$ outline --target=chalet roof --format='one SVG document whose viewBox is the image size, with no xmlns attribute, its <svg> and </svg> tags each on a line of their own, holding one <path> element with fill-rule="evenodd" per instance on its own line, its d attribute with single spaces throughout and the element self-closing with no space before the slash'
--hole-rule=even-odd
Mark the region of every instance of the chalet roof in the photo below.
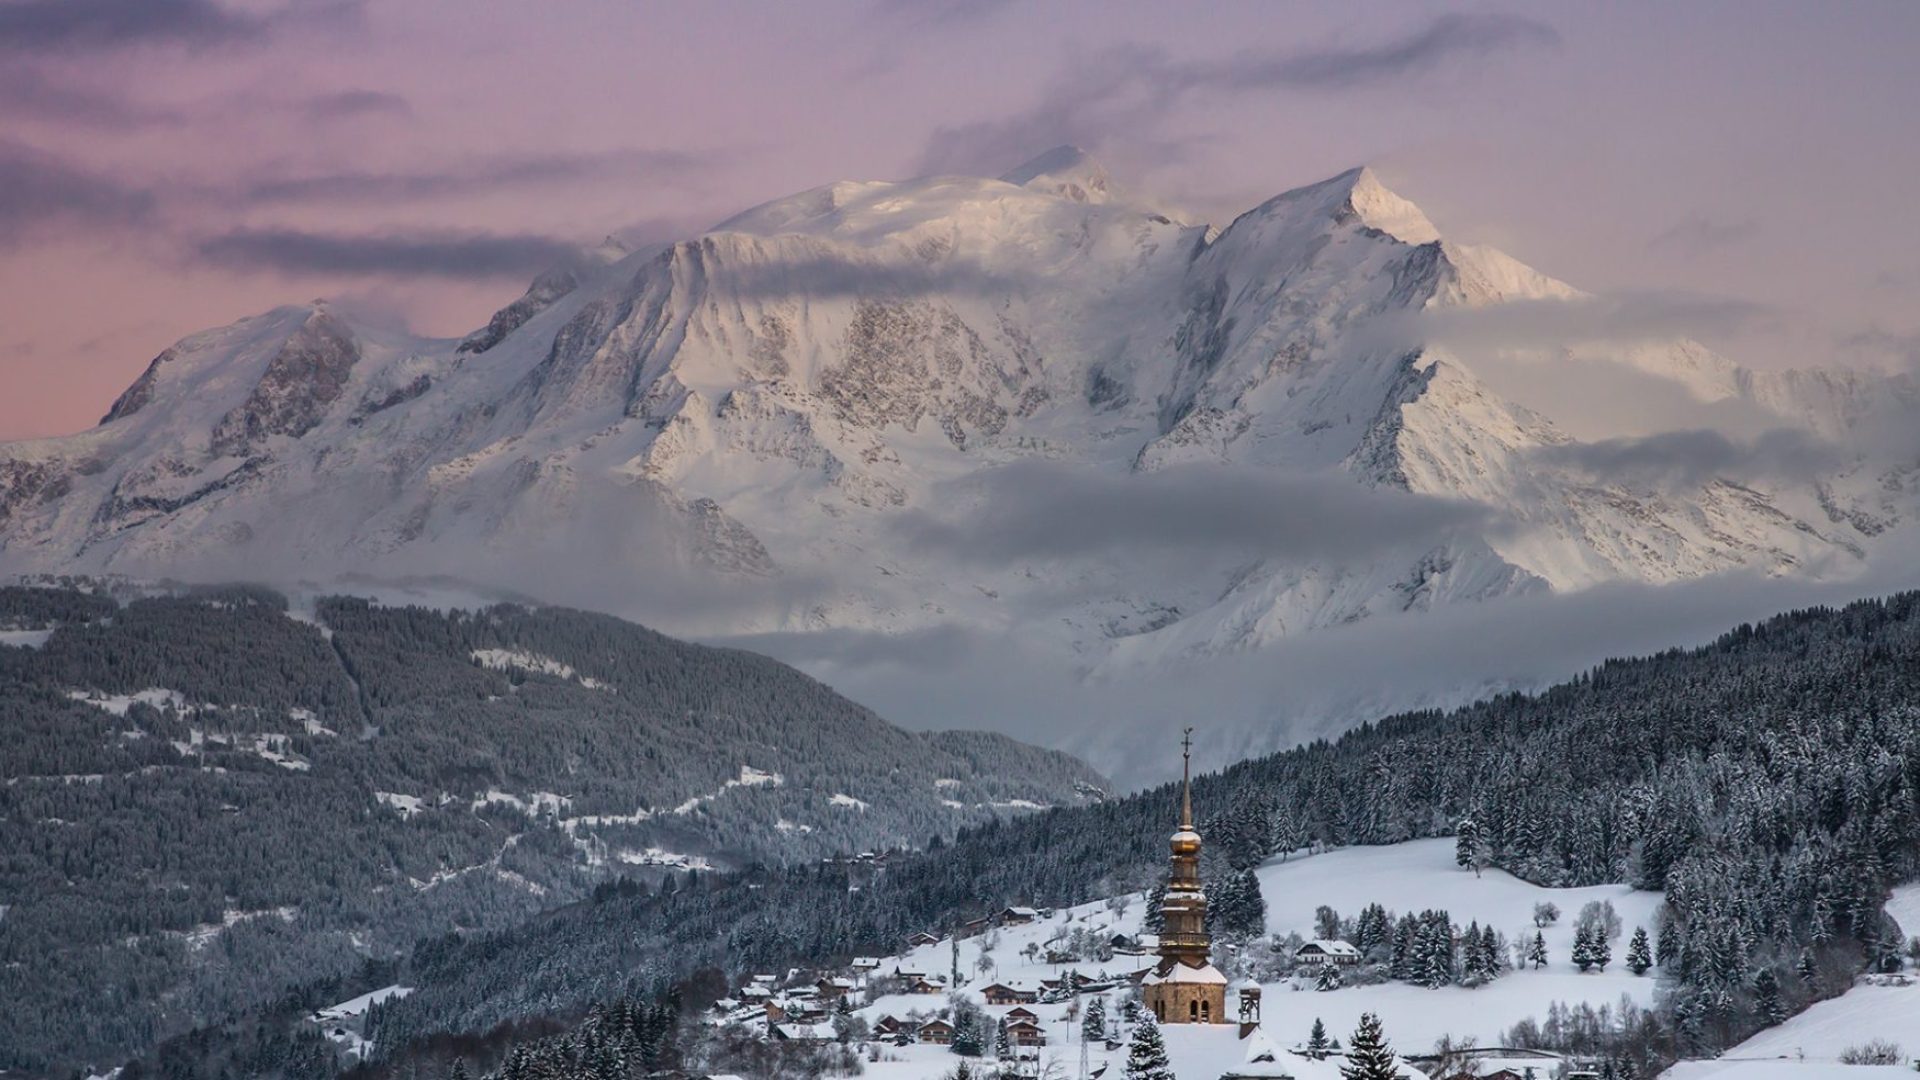
<svg viewBox="0 0 1920 1080">
<path fill-rule="evenodd" d="M 1303 943 L 1296 951 L 1296 956 L 1312 951 L 1320 952 L 1328 955 L 1357 957 L 1361 954 L 1356 947 L 1343 940 L 1334 940 L 1318 939 Z"/>
</svg>

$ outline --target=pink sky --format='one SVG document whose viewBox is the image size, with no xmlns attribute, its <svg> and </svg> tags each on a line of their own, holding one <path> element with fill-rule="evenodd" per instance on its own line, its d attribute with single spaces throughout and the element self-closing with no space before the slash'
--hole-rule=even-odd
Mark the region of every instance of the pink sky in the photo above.
<svg viewBox="0 0 1920 1080">
<path fill-rule="evenodd" d="M 1598 5 L 1008 3 L 1002 0 L 780 4 L 453 0 L 218 3 L 214 0 L 0 0 L 0 439 L 88 427 L 154 354 L 182 335 L 287 302 L 330 296 L 440 335 L 464 333 L 517 293 L 551 250 L 618 231 L 659 238 L 687 234 L 756 202 L 836 179 L 905 177 L 929 169 L 996 174 L 1060 141 L 1086 145 L 1128 185 L 1202 220 L 1219 221 L 1275 192 L 1368 162 L 1455 238 L 1492 243 L 1584 289 L 1702 293 L 1754 305 L 1764 316 L 1722 345 L 1738 359 L 1761 364 L 1911 364 L 1920 350 L 1920 141 L 1912 136 L 1920 102 L 1920 5 L 1910 3 Z"/>
</svg>

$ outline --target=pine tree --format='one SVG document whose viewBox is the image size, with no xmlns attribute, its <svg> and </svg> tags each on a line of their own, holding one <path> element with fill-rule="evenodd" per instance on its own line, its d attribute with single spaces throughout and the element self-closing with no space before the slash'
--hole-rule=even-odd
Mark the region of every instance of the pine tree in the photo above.
<svg viewBox="0 0 1920 1080">
<path fill-rule="evenodd" d="M 1763 967 L 1753 979 L 1755 1010 L 1768 1026 L 1774 1026 L 1783 1022 L 1787 1015 L 1781 996 L 1780 984 L 1771 969 Z"/>
<path fill-rule="evenodd" d="M 1457 827 L 1456 863 L 1464 869 L 1471 868 L 1478 877 L 1491 860 L 1488 842 L 1474 819 L 1469 817 L 1461 820 Z"/>
<path fill-rule="evenodd" d="M 1315 977 L 1315 988 L 1319 991 L 1330 991 L 1339 989 L 1341 985 L 1341 975 L 1337 964 L 1329 961 L 1319 965 Z"/>
<path fill-rule="evenodd" d="M 1085 1041 L 1103 1041 L 1106 1037 L 1106 998 L 1097 996 L 1091 1000 L 1086 1010 L 1082 1025 L 1082 1036 Z"/>
<path fill-rule="evenodd" d="M 1396 1068 L 1395 1056 L 1384 1036 L 1377 1016 L 1369 1012 L 1362 1015 L 1348 1047 L 1345 1064 L 1340 1068 L 1344 1080 L 1402 1080 L 1403 1075 Z"/>
<path fill-rule="evenodd" d="M 1659 926 L 1655 956 L 1657 964 L 1663 969 L 1669 969 L 1679 957 L 1680 945 L 1678 928 L 1674 919 L 1669 915 L 1662 918 Z"/>
<path fill-rule="evenodd" d="M 449 1074 L 449 1080 L 469 1080 L 469 1074 L 464 1057 L 455 1060 L 455 1062 Z"/>
<path fill-rule="evenodd" d="M 1596 927 L 1590 935 L 1591 956 L 1596 967 L 1602 972 L 1612 959 L 1612 955 L 1610 942 L 1604 929 Z"/>
<path fill-rule="evenodd" d="M 1167 889 L 1165 880 L 1156 880 L 1147 893 L 1143 924 L 1143 930 L 1148 933 L 1159 934 L 1164 932 L 1165 926 L 1162 907 Z"/>
<path fill-rule="evenodd" d="M 1143 1019 L 1136 1029 L 1129 1048 L 1129 1056 L 1124 1075 L 1129 1080 L 1176 1080 L 1166 1053 L 1165 1044 L 1157 1023 L 1150 1019 Z"/>
<path fill-rule="evenodd" d="M 1576 934 L 1571 959 L 1583 973 L 1589 971 L 1596 961 L 1591 932 L 1585 927 L 1576 928 Z"/>
<path fill-rule="evenodd" d="M 1648 939 L 1644 927 L 1637 927 L 1626 953 L 1626 963 L 1635 976 L 1642 976 L 1654 965 Z"/>
<path fill-rule="evenodd" d="M 996 1058 L 1004 1061 L 1013 1057 L 1012 1041 L 1008 1024 L 1005 1018 L 1001 1018 L 997 1026 L 994 1049 Z"/>
<path fill-rule="evenodd" d="M 1331 1044 L 1326 1032 L 1325 1026 L 1322 1020 L 1316 1016 L 1306 1046 L 1310 1054 L 1317 1057 L 1323 1056 L 1329 1049 Z"/>
<path fill-rule="evenodd" d="M 1818 970 L 1811 948 L 1803 948 L 1796 965 L 1796 973 L 1803 985 L 1811 988 L 1818 982 Z"/>
<path fill-rule="evenodd" d="M 1549 961 L 1542 931 L 1536 931 L 1535 937 L 1528 949 L 1526 959 L 1534 965 L 1535 971 L 1543 968 Z"/>
</svg>

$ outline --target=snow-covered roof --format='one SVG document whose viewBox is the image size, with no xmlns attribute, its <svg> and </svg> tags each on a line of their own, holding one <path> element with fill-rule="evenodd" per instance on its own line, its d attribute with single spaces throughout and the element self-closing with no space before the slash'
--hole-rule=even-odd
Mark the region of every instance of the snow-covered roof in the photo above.
<svg viewBox="0 0 1920 1080">
<path fill-rule="evenodd" d="M 1316 939 L 1305 943 L 1296 951 L 1296 955 L 1317 949 L 1329 955 L 1358 957 L 1361 953 L 1355 946 L 1343 940 Z"/>
<path fill-rule="evenodd" d="M 1228 981 L 1224 974 L 1216 967 L 1210 964 L 1198 968 L 1176 963 L 1164 974 L 1156 970 L 1147 974 L 1142 981 L 1143 985 L 1156 985 L 1170 983 L 1179 984 L 1226 985 Z"/>
</svg>

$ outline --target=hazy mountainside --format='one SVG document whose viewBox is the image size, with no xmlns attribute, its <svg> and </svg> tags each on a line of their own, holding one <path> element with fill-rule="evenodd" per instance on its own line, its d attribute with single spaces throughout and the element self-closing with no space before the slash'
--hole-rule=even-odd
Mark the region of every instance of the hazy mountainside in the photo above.
<svg viewBox="0 0 1920 1080">
<path fill-rule="evenodd" d="M 836 183 L 756 207 L 688 241 L 633 251 L 607 245 L 553 269 L 466 340 L 424 340 L 361 324 L 323 304 L 285 308 L 187 338 L 161 354 L 91 432 L 0 447 L 0 561 L 15 569 L 322 576 L 344 570 L 451 573 L 663 620 L 677 633 L 1005 631 L 1064 665 L 1112 671 L 1253 650 L 1304 631 L 1439 605 L 1613 581 L 1670 582 L 1736 569 L 1789 576 L 1855 572 L 1878 537 L 1911 517 L 1912 462 L 1856 446 L 1860 427 L 1911 412 L 1910 384 L 1871 376 L 1750 372 L 1688 341 L 1611 346 L 1471 319 L 1515 310 L 1539 322 L 1587 302 L 1580 292 L 1491 249 L 1452 242 L 1365 168 L 1275 197 L 1220 229 L 1182 222 L 1134 200 L 1085 154 L 1062 147 L 1003 177 Z M 1472 512 L 1327 551 L 1267 537 L 1191 546 L 1180 559 L 1136 564 L 1131 520 L 1089 537 L 1087 521 L 1037 522 L 1013 543 L 983 527 L 1023 480 L 1060 493 L 1173 479 L 1200 490 L 1217 474 L 1308 476 L 1337 489 Z M 1519 356 L 1537 368 L 1595 363 L 1651 380 L 1650 393 L 1839 441 L 1844 450 L 1817 480 L 1595 469 L 1585 451 L 1617 434 L 1522 403 L 1489 374 Z M 1495 344 L 1459 348 L 1428 332 L 1439 315 L 1476 326 Z M 1301 520 L 1325 513 L 1303 497 Z"/>
<path fill-rule="evenodd" d="M 1246 762 L 1195 782 L 1210 894 L 1225 897 L 1222 876 L 1301 845 L 1385 844 L 1452 833 L 1467 819 L 1491 863 L 1539 885 L 1570 886 L 1623 882 L 1665 894 L 1656 934 L 1663 985 L 1656 1025 L 1628 1050 L 1641 1074 L 1678 1054 L 1704 1056 L 1739 1041 L 1763 1022 L 1758 973 L 1769 972 L 1787 1013 L 1850 986 L 1853 974 L 1903 947 L 1882 909 L 1891 885 L 1920 875 L 1920 593 L 1804 612 L 1737 629 L 1702 649 L 1610 663 L 1539 696 L 1508 695 L 1449 713 L 1410 713 L 1365 726 L 1341 738 Z M 399 976 L 418 990 L 383 1014 L 377 1035 L 391 1054 L 432 1033 L 487 1031 L 504 1020 L 560 1014 L 624 994 L 648 997 L 706 968 L 728 976 L 892 951 L 913 931 L 949 927 L 1008 903 L 1069 904 L 1141 889 L 1162 872 L 1178 795 L 1167 786 L 1121 799 L 976 827 L 851 889 L 845 871 L 819 865 L 748 877 L 704 874 L 695 888 L 610 891 L 507 931 L 426 945 Z M 1287 898 L 1303 911 L 1315 897 Z M 1420 898 L 1382 897 L 1410 907 Z"/>
<path fill-rule="evenodd" d="M 127 602 L 70 590 L 0 589 L 0 897 L 0 1066 L 108 1059 L 205 1020 L 269 1001 L 293 983 L 356 970 L 364 959 L 397 957 L 423 936 L 497 928 L 580 898 L 611 875 L 658 876 L 662 868 L 777 863 L 923 843 L 968 822 L 1101 797 L 1101 779 L 1074 759 L 990 734 L 904 732 L 785 665 L 749 653 L 689 645 L 603 615 L 505 606 L 452 614 L 334 597 L 294 612 L 278 594 L 237 588 Z"/>
</svg>

